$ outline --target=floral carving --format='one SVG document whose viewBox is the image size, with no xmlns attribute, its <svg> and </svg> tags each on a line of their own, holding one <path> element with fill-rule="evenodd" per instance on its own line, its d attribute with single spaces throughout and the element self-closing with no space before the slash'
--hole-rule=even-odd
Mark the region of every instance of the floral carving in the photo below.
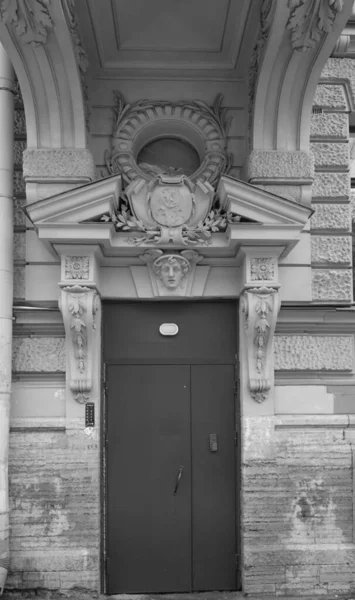
<svg viewBox="0 0 355 600">
<path fill-rule="evenodd" d="M 63 287 L 60 304 L 60 308 L 62 312 L 66 334 L 66 345 L 68 361 L 67 366 L 67 376 L 69 379 L 69 386 L 76 401 L 83 403 L 89 399 L 92 387 L 92 365 L 96 328 L 95 317 L 99 308 L 98 295 L 95 289 L 90 288 L 77 285 Z"/>
<path fill-rule="evenodd" d="M 212 233 L 225 231 L 228 224 L 239 222 L 241 217 L 230 212 L 223 211 L 222 209 L 215 205 L 203 221 L 201 221 L 194 227 L 182 226 L 181 231 L 181 241 L 183 245 L 189 246 L 199 245 L 206 246 L 212 244 Z M 113 222 L 117 231 L 124 231 L 141 232 L 140 235 L 127 238 L 127 243 L 135 245 L 148 244 L 156 244 L 161 243 L 161 228 L 158 226 L 152 229 L 148 229 L 143 222 L 135 217 L 130 210 L 127 199 L 123 198 L 117 211 L 110 214 L 102 216 L 100 220 Z"/>
<path fill-rule="evenodd" d="M 343 0 L 289 0 L 290 16 L 286 27 L 292 31 L 292 47 L 297 50 L 304 51 L 314 48 L 321 38 L 322 34 L 327 33 L 331 31 L 336 17 L 343 9 Z"/>
<path fill-rule="evenodd" d="M 38 44 L 46 42 L 48 33 L 53 27 L 53 23 L 49 11 L 50 0 L 3 0 L 1 5 L 0 12 L 3 23 L 12 25 L 24 43 L 31 43 Z"/>
<path fill-rule="evenodd" d="M 276 324 L 276 320 L 279 308 L 279 303 L 277 290 L 273 288 L 263 287 L 247 290 L 243 296 L 242 307 L 245 317 L 245 330 L 247 346 L 249 381 L 249 387 L 251 395 L 256 402 L 261 403 L 265 401 L 271 388 L 272 374 L 272 342 Z"/>
<path fill-rule="evenodd" d="M 275 269 L 273 259 L 269 258 L 251 258 L 251 280 L 255 281 L 262 280 L 273 280 L 275 275 Z"/>
<path fill-rule="evenodd" d="M 65 256 L 65 279 L 85 280 L 89 279 L 89 271 L 90 261 L 88 256 Z"/>
</svg>

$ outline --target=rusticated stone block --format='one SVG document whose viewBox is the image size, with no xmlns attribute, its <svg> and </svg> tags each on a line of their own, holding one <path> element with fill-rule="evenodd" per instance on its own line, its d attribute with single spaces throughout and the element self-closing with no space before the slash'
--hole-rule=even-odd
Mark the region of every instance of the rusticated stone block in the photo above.
<svg viewBox="0 0 355 600">
<path fill-rule="evenodd" d="M 23 175 L 21 170 L 15 170 L 13 174 L 14 195 L 18 197 L 21 196 L 25 196 L 25 182 L 23 178 Z"/>
<path fill-rule="evenodd" d="M 315 211 L 310 220 L 311 230 L 345 230 L 350 231 L 351 225 L 351 217 L 349 204 L 314 204 L 312 208 Z"/>
<path fill-rule="evenodd" d="M 25 206 L 25 199 L 15 199 L 14 202 L 14 226 L 17 227 L 25 227 L 25 215 L 23 210 L 22 209 L 23 206 Z"/>
<path fill-rule="evenodd" d="M 349 144 L 345 142 L 343 143 L 337 143 L 313 142 L 311 145 L 311 149 L 314 156 L 315 167 L 323 167 L 349 168 L 350 159 L 349 148 Z"/>
<path fill-rule="evenodd" d="M 314 182 L 312 188 L 312 193 L 314 198 L 349 198 L 350 194 L 350 178 L 348 173 L 315 173 Z"/>
<path fill-rule="evenodd" d="M 274 339 L 274 350 L 275 370 L 311 370 L 321 371 L 325 370 L 334 371 L 352 371 L 354 366 L 354 341 L 353 336 L 325 336 L 303 335 L 276 335 Z"/>
<path fill-rule="evenodd" d="M 13 371 L 18 372 L 65 372 L 65 342 L 63 338 L 44 338 L 34 337 L 32 338 L 14 338 L 13 343 Z"/>
<path fill-rule="evenodd" d="M 311 243 L 311 259 L 313 263 L 351 264 L 352 254 L 352 241 L 350 237 L 340 236 L 318 236 L 312 236 Z"/>
<path fill-rule="evenodd" d="M 25 136 L 26 134 L 26 125 L 25 114 L 24 110 L 18 109 L 14 111 L 14 130 L 15 136 Z"/>
<path fill-rule="evenodd" d="M 328 270 L 330 269 L 312 269 L 312 300 L 327 301 L 352 302 L 352 271 L 349 269 Z"/>
<path fill-rule="evenodd" d="M 322 81 L 326 80 L 330 80 L 334 81 L 338 80 L 346 80 L 354 101 L 355 99 L 355 76 L 353 58 L 329 58 L 326 63 L 322 72 L 321 77 Z"/>
<path fill-rule="evenodd" d="M 314 169 L 313 158 L 310 153 L 298 151 L 267 151 L 255 150 L 250 153 L 248 161 L 248 175 L 249 179 L 254 179 L 293 178 L 313 178 L 314 174 Z"/>
<path fill-rule="evenodd" d="M 14 143 L 14 163 L 18 165 L 21 165 L 23 161 L 23 153 L 26 148 L 27 144 L 27 142 L 23 140 L 15 140 Z"/>
<path fill-rule="evenodd" d="M 23 169 L 25 177 L 59 177 L 66 178 L 77 177 L 89 179 L 94 179 L 94 166 L 92 154 L 89 150 L 81 149 L 28 149 L 24 151 L 23 160 Z"/>
<path fill-rule="evenodd" d="M 20 299 L 25 298 L 25 266 L 18 266 L 14 267 L 14 275 L 13 273 L 14 281 L 14 285 L 13 290 L 15 300 L 16 299 Z"/>
<path fill-rule="evenodd" d="M 344 139 L 348 139 L 349 135 L 349 130 L 348 115 L 345 113 L 330 113 L 315 114 L 311 114 L 310 132 L 311 138 Z"/>
<path fill-rule="evenodd" d="M 316 89 L 313 105 L 338 110 L 348 111 L 349 109 L 348 103 L 343 85 L 319 84 Z"/>
<path fill-rule="evenodd" d="M 19 233 L 14 233 L 14 260 L 25 260 L 26 248 L 26 236 L 25 232 L 17 232 Z"/>
</svg>

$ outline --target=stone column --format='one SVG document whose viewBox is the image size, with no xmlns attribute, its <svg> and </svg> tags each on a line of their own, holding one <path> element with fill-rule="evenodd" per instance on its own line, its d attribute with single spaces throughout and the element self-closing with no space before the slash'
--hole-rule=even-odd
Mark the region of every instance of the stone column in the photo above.
<svg viewBox="0 0 355 600">
<path fill-rule="evenodd" d="M 13 278 L 13 136 L 13 104 L 14 78 L 12 66 L 2 45 L 0 43 L 0 129 L 1 133 L 0 154 L 0 594 L 2 594 L 6 579 L 9 562 L 9 508 L 8 485 L 8 456 L 11 374 Z"/>
</svg>

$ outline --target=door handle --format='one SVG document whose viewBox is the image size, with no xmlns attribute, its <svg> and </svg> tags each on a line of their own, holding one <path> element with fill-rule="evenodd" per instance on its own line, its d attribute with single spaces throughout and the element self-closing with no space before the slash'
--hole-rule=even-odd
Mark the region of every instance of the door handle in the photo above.
<svg viewBox="0 0 355 600">
<path fill-rule="evenodd" d="M 184 469 L 184 466 L 180 466 L 177 476 L 174 489 L 173 491 L 173 495 L 176 495 Z"/>
</svg>

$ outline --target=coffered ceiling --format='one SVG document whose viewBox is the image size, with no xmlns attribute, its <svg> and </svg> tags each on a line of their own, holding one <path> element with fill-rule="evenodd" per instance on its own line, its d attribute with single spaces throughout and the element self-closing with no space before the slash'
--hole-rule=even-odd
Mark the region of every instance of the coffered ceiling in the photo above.
<svg viewBox="0 0 355 600">
<path fill-rule="evenodd" d="M 147 74 L 159 70 L 169 71 L 171 75 L 182 71 L 217 72 L 225 71 L 233 76 L 247 31 L 247 24 L 253 11 L 258 10 L 259 0 L 207 0 L 77 0 L 76 4 L 83 44 L 89 56 L 90 65 L 94 75 L 117 76 L 123 71 L 137 73 L 141 70 Z"/>
</svg>

